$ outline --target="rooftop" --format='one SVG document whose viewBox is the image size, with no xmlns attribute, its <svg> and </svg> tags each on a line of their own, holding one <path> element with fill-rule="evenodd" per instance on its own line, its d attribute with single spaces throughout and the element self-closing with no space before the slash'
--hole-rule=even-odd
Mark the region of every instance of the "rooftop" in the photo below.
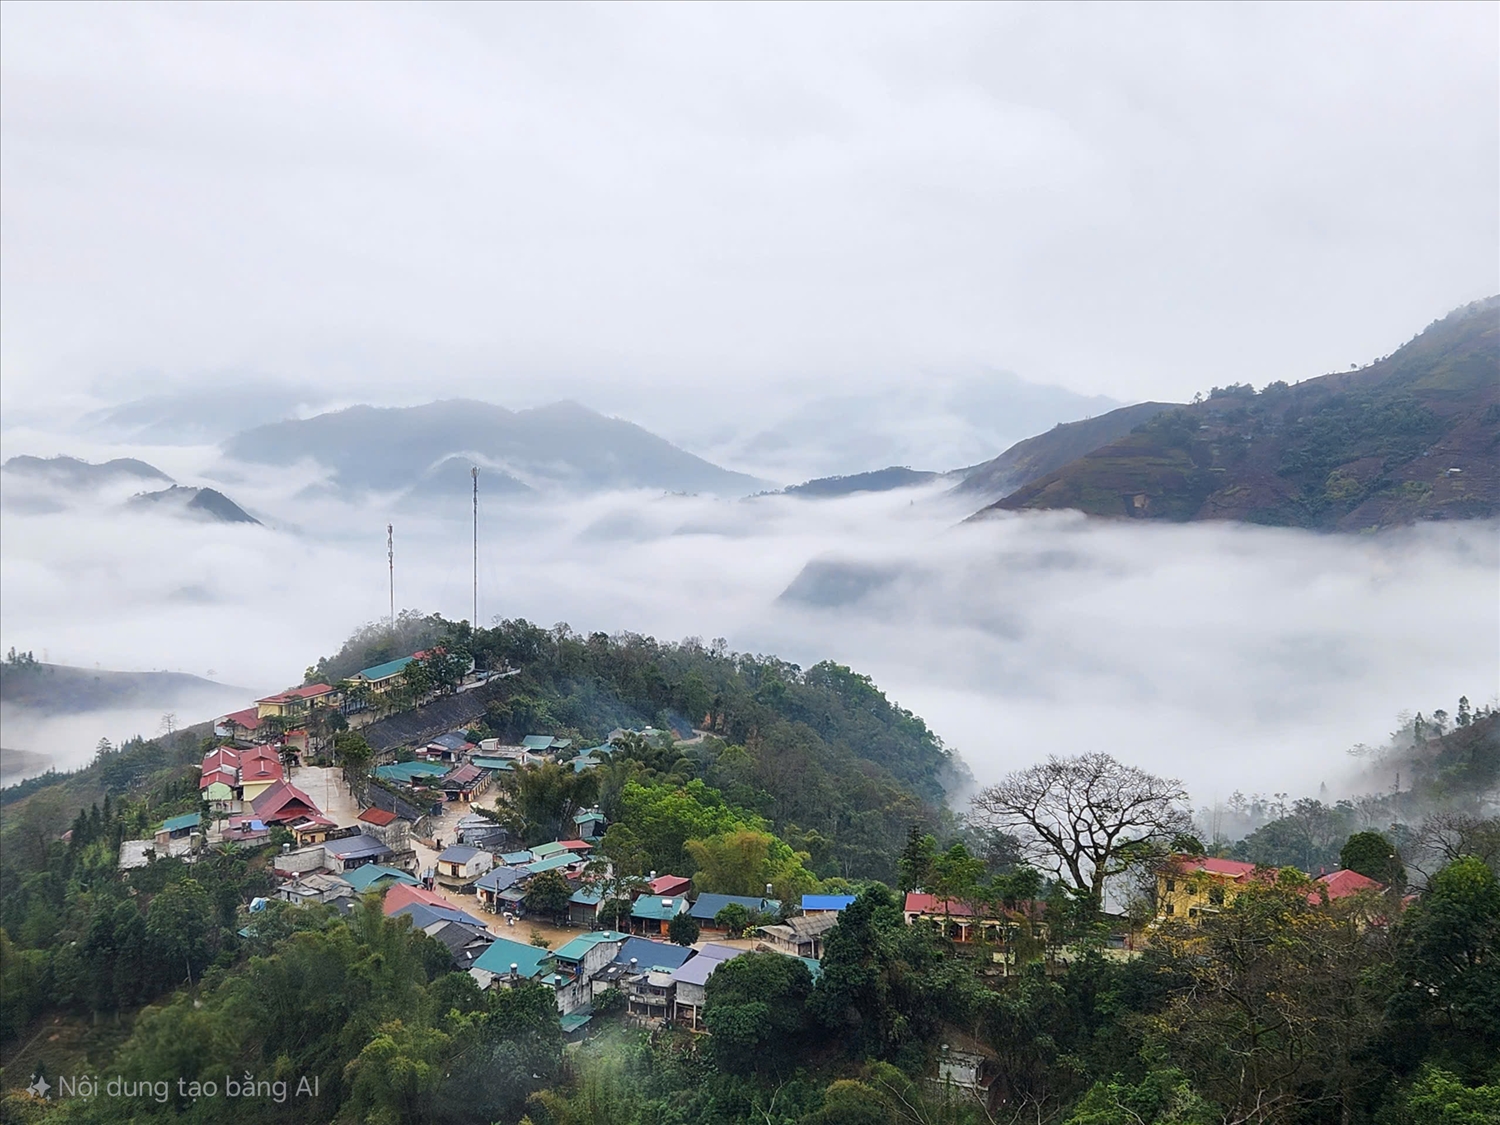
<svg viewBox="0 0 1500 1125">
<path fill-rule="evenodd" d="M 856 900 L 854 895 L 817 895 L 807 894 L 802 896 L 801 907 L 804 912 L 823 911 L 840 911 L 852 904 Z"/>
<path fill-rule="evenodd" d="M 378 826 L 387 826 L 399 818 L 394 812 L 372 807 L 363 811 L 357 819 L 360 821 Z"/>
<path fill-rule="evenodd" d="M 160 831 L 174 832 L 197 827 L 200 822 L 200 813 L 195 812 L 183 814 L 165 819 L 156 830 Z"/>
<path fill-rule="evenodd" d="M 667 897 L 660 897 L 652 895 L 643 895 L 635 900 L 631 913 L 632 917 L 645 920 L 669 920 L 688 909 L 687 901 L 683 896 Z"/>
<path fill-rule="evenodd" d="M 672 978 L 675 983 L 683 983 L 703 985 L 721 963 L 743 954 L 746 950 L 710 943 L 701 948 L 696 955 L 672 973 Z"/>
<path fill-rule="evenodd" d="M 297 687 L 256 701 L 258 703 L 284 703 L 315 698 L 331 693 L 334 689 L 329 685 L 320 683 Z"/>
<path fill-rule="evenodd" d="M 462 845 L 451 845 L 443 850 L 437 857 L 438 862 L 444 862 L 460 864 L 465 864 L 481 854 L 481 849 Z"/>
<path fill-rule="evenodd" d="M 550 951 L 503 938 L 498 938 L 474 963 L 474 969 L 481 969 L 499 976 L 508 976 L 511 971 L 511 965 L 516 963 L 518 974 L 527 980 L 540 976 L 549 969 L 553 956 Z"/>
<path fill-rule="evenodd" d="M 376 884 L 385 880 L 390 880 L 396 883 L 408 885 L 417 885 L 418 880 L 406 872 L 378 864 L 368 864 L 344 874 L 342 878 L 352 886 L 356 892 L 362 894 L 371 889 Z"/>
<path fill-rule="evenodd" d="M 630 936 L 620 932 L 608 930 L 603 930 L 579 935 L 553 952 L 557 959 L 565 961 L 580 961 L 591 949 L 603 943 L 625 942 Z"/>
<path fill-rule="evenodd" d="M 779 916 L 782 907 L 778 900 L 746 896 L 715 894 L 702 894 L 694 902 L 690 912 L 693 917 L 701 921 L 712 921 L 720 911 L 730 904 L 738 904 L 750 912 L 768 916 Z"/>
<path fill-rule="evenodd" d="M 693 951 L 686 947 L 652 940 L 632 935 L 625 943 L 615 957 L 615 963 L 628 966 L 631 960 L 635 960 L 640 971 L 654 970 L 669 972 L 681 966 L 693 955 Z"/>
<path fill-rule="evenodd" d="M 361 670 L 350 678 L 361 679 L 371 683 L 391 678 L 399 674 L 415 657 L 407 656 Z"/>
</svg>

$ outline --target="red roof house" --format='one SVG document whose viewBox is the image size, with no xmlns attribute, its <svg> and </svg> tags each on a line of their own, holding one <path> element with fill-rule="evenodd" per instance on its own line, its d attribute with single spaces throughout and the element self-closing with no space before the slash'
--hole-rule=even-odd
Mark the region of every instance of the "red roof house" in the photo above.
<svg viewBox="0 0 1500 1125">
<path fill-rule="evenodd" d="M 378 826 L 386 826 L 398 819 L 394 812 L 372 807 L 363 811 L 358 818 L 359 821 Z"/>
<path fill-rule="evenodd" d="M 1317 904 L 1321 902 L 1325 890 L 1329 901 L 1340 899 L 1364 891 L 1373 890 L 1378 891 L 1383 889 L 1383 885 L 1377 881 L 1355 871 L 1344 869 L 1322 875 L 1316 881 L 1316 886 L 1307 896 L 1310 903 Z"/>
<path fill-rule="evenodd" d="M 293 823 L 312 818 L 322 819 L 321 811 L 311 798 L 288 782 L 281 780 L 274 784 L 252 802 L 252 807 L 255 817 L 265 823 Z"/>
</svg>

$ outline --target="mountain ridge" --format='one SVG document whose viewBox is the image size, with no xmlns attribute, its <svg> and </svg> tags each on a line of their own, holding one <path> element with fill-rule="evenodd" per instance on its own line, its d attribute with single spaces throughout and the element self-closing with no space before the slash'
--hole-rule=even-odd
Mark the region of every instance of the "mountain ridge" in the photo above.
<svg viewBox="0 0 1500 1125">
<path fill-rule="evenodd" d="M 1123 437 L 1084 454 L 974 513 L 973 520 L 998 512 L 1070 508 L 1100 516 L 1175 521 L 1226 519 L 1271 525 L 1354 531 L 1446 518 L 1488 518 L 1500 511 L 1500 299 L 1494 296 L 1453 310 L 1387 357 L 1354 371 L 1323 375 L 1297 383 L 1271 382 L 1259 394 L 1247 384 L 1214 389 L 1207 399 L 1159 413 Z"/>
<path fill-rule="evenodd" d="M 602 415 L 569 399 L 519 411 L 475 399 L 448 399 L 407 407 L 354 406 L 304 419 L 290 419 L 240 432 L 220 445 L 226 456 L 253 463 L 290 464 L 309 456 L 332 471 L 336 485 L 350 491 L 410 491 L 456 456 L 467 455 L 494 473 L 504 473 L 515 484 L 531 490 L 562 489 L 657 488 L 669 491 L 746 495 L 766 485 L 755 477 L 727 470 L 678 447 L 635 423 Z"/>
</svg>

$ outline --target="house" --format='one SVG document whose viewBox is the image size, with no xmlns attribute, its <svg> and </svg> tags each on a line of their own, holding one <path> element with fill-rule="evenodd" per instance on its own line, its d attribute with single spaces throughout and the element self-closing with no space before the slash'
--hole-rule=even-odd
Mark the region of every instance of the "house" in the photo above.
<svg viewBox="0 0 1500 1125">
<path fill-rule="evenodd" d="M 520 980 L 536 980 L 550 974 L 553 968 L 553 956 L 548 950 L 498 937 L 474 963 L 469 973 L 482 990 L 492 987 L 509 987 Z"/>
<path fill-rule="evenodd" d="M 423 932 L 447 948 L 456 971 L 468 972 L 480 957 L 496 939 L 484 929 L 464 922 L 443 918 L 423 927 Z"/>
<path fill-rule="evenodd" d="M 757 932 L 777 952 L 792 956 L 820 960 L 822 955 L 824 935 L 838 923 L 838 913 L 830 911 L 822 911 L 790 919 L 783 923 L 759 927 Z"/>
<path fill-rule="evenodd" d="M 257 705 L 243 710 L 227 714 L 214 720 L 213 732 L 216 737 L 228 738 L 238 741 L 250 741 L 261 724 Z"/>
<path fill-rule="evenodd" d="M 252 802 L 273 785 L 284 779 L 283 770 L 279 754 L 276 749 L 268 745 L 260 745 L 238 752 L 239 786 L 239 796 L 242 801 Z"/>
<path fill-rule="evenodd" d="M 671 979 L 675 994 L 672 1012 L 675 1020 L 697 1030 L 701 1023 L 707 980 L 721 964 L 747 951 L 714 943 L 706 943 L 696 955 L 671 973 Z"/>
<path fill-rule="evenodd" d="M 684 896 L 667 896 L 641 895 L 633 904 L 631 914 L 631 929 L 633 933 L 651 933 L 667 935 L 670 919 L 689 910 L 689 904 Z"/>
<path fill-rule="evenodd" d="M 1325 894 L 1328 901 L 1333 901 L 1366 891 L 1384 891 L 1384 885 L 1373 879 L 1351 870 L 1342 869 L 1321 875 L 1316 879 L 1314 887 L 1307 895 L 1309 903 L 1319 906 L 1324 900 Z"/>
<path fill-rule="evenodd" d="M 574 819 L 575 831 L 579 838 L 590 841 L 598 840 L 603 836 L 607 825 L 607 821 L 602 811 L 597 808 L 592 808 L 575 813 Z"/>
<path fill-rule="evenodd" d="M 460 818 L 456 826 L 457 842 L 497 853 L 510 834 L 504 826 L 489 818 L 478 813 L 470 813 Z"/>
<path fill-rule="evenodd" d="M 236 800 L 239 786 L 239 753 L 231 748 L 217 748 L 204 756 L 199 783 L 200 796 L 204 799 L 226 808 Z"/>
<path fill-rule="evenodd" d="M 464 764 L 451 770 L 440 778 L 432 787 L 442 790 L 445 802 L 470 802 L 485 791 L 489 787 L 492 775 L 489 771 L 480 769 L 472 764 Z"/>
<path fill-rule="evenodd" d="M 449 770 L 440 763 L 421 761 L 412 761 L 386 764 L 376 767 L 374 771 L 375 775 L 385 781 L 410 787 L 430 786 L 430 778 L 445 775 Z"/>
<path fill-rule="evenodd" d="M 479 877 L 494 866 L 494 858 L 491 853 L 475 848 L 462 845 L 451 845 L 439 854 L 436 861 L 437 879 L 450 886 L 465 887 L 472 885 Z"/>
<path fill-rule="evenodd" d="M 337 872 L 351 871 L 364 865 L 376 863 L 391 856 L 391 849 L 379 839 L 361 834 L 336 840 L 324 842 L 325 866 Z"/>
<path fill-rule="evenodd" d="M 1000 908 L 982 909 L 974 905 L 921 892 L 909 892 L 904 903 L 906 925 L 924 924 L 929 925 L 954 942 L 962 944 L 977 941 L 1004 942 L 1009 940 L 1020 927 L 1037 923 L 1042 907 L 1036 903 L 1024 904 L 1018 911 Z"/>
<path fill-rule="evenodd" d="M 991 1090 L 998 1073 L 996 1060 L 976 1052 L 953 1050 L 945 1043 L 941 1045 L 938 1065 L 937 1082 L 940 1087 L 973 1097 L 985 1104 L 989 1103 Z"/>
<path fill-rule="evenodd" d="M 221 843 L 232 844 L 259 845 L 268 841 L 270 833 L 269 827 L 252 816 L 231 816 L 221 834 Z"/>
<path fill-rule="evenodd" d="M 357 819 L 355 826 L 363 833 L 381 840 L 391 848 L 393 853 L 399 856 L 412 850 L 410 842 L 410 823 L 391 811 L 372 807 L 362 811 Z"/>
<path fill-rule="evenodd" d="M 197 812 L 183 814 L 165 819 L 157 828 L 154 835 L 156 844 L 165 844 L 171 840 L 186 840 L 199 829 L 202 816 Z"/>
<path fill-rule="evenodd" d="M 490 755 L 475 754 L 470 756 L 469 762 L 477 768 L 494 771 L 504 771 L 513 772 L 516 767 L 516 762 L 509 758 Z"/>
<path fill-rule="evenodd" d="M 691 888 L 691 878 L 672 875 L 663 875 L 659 876 L 652 872 L 648 883 L 649 893 L 658 896 L 673 896 L 686 895 Z"/>
<path fill-rule="evenodd" d="M 350 680 L 363 688 L 362 694 L 371 695 L 382 695 L 397 687 L 401 681 L 400 677 L 406 666 L 412 662 L 414 657 L 406 656 L 361 670 L 353 675 Z M 361 709 L 368 704 L 362 702 L 356 705 Z"/>
<path fill-rule="evenodd" d="M 301 905 L 312 903 L 331 903 L 340 898 L 348 899 L 354 896 L 354 888 L 345 880 L 337 876 L 320 872 L 312 872 L 298 877 L 278 889 L 278 897 L 288 902 Z"/>
<path fill-rule="evenodd" d="M 580 927 L 591 927 L 597 922 L 599 907 L 602 901 L 602 893 L 595 887 L 584 886 L 580 888 L 569 898 L 568 919 L 570 925 Z"/>
<path fill-rule="evenodd" d="M 671 973 L 652 969 L 624 979 L 623 986 L 627 999 L 627 1012 L 640 1019 L 669 1021 L 672 1017 L 676 985 Z"/>
<path fill-rule="evenodd" d="M 645 937 L 631 936 L 622 945 L 612 961 L 594 974 L 593 982 L 595 995 L 610 987 L 624 987 L 624 982 L 648 972 L 669 974 L 682 965 L 695 954 L 692 949 L 674 944 L 651 940 Z"/>
<path fill-rule="evenodd" d="M 553 952 L 558 980 L 556 984 L 559 1011 L 566 1014 L 587 1006 L 593 1001 L 592 982 L 594 976 L 613 960 L 630 936 L 620 932 L 605 930 L 581 935 L 568 942 Z"/>
<path fill-rule="evenodd" d="M 337 706 L 340 697 L 334 686 L 318 683 L 294 688 L 256 701 L 257 716 L 262 721 L 268 718 L 275 718 L 284 720 L 295 719 L 306 715 L 314 705 Z"/>
<path fill-rule="evenodd" d="M 285 826 L 293 835 L 299 847 L 324 842 L 337 827 L 332 821 L 320 815 L 310 815 Z"/>
<path fill-rule="evenodd" d="M 1227 859 L 1178 855 L 1172 857 L 1157 875 L 1157 920 L 1192 920 L 1207 912 L 1217 912 L 1229 905 L 1240 892 L 1255 881 L 1271 878 L 1274 874 L 1251 863 Z"/>
<path fill-rule="evenodd" d="M 452 763 L 460 759 L 476 748 L 474 744 L 470 743 L 465 731 L 455 731 L 437 737 L 426 745 L 423 751 L 424 756 Z"/>
<path fill-rule="evenodd" d="M 541 754 L 563 750 L 571 746 L 571 740 L 542 735 L 527 735 L 522 740 L 521 745 L 523 749 L 532 753 Z"/>
<path fill-rule="evenodd" d="M 321 818 L 321 811 L 310 796 L 284 780 L 274 783 L 250 803 L 254 816 L 268 825 L 287 825 L 315 818 Z"/>
<path fill-rule="evenodd" d="M 806 894 L 802 896 L 801 907 L 804 915 L 816 913 L 829 912 L 838 913 L 853 903 L 856 896 L 850 895 L 820 895 Z"/>
<path fill-rule="evenodd" d="M 414 928 L 423 929 L 436 921 L 445 920 L 457 921 L 482 929 L 486 928 L 481 920 L 459 909 L 442 896 L 419 885 L 395 884 L 386 892 L 382 905 L 384 915 L 391 918 L 410 917 Z"/>
<path fill-rule="evenodd" d="M 523 886 L 528 877 L 527 873 L 515 867 L 499 866 L 491 869 L 480 876 L 474 884 L 476 894 L 482 906 L 493 913 L 499 913 L 516 908 L 524 896 Z"/>
<path fill-rule="evenodd" d="M 736 904 L 744 908 L 752 918 L 773 919 L 779 917 L 781 912 L 781 903 L 777 900 L 747 896 L 715 894 L 701 894 L 693 903 L 689 913 L 705 929 L 722 931 L 726 928 L 715 920 L 718 913 L 728 905 Z"/>
<path fill-rule="evenodd" d="M 531 850 L 520 850 L 501 854 L 500 859 L 501 863 L 507 866 L 516 867 L 522 866 L 530 863 L 537 858 Z"/>
<path fill-rule="evenodd" d="M 570 877 L 579 873 L 587 862 L 584 857 L 580 857 L 568 852 L 564 852 L 552 856 L 536 859 L 522 866 L 529 876 L 552 870 L 560 871 L 566 876 Z"/>
<path fill-rule="evenodd" d="M 407 872 L 376 863 L 370 863 L 359 867 L 343 875 L 344 880 L 350 884 L 356 894 L 363 894 L 371 891 L 382 894 L 394 885 L 418 886 L 418 880 Z"/>
<path fill-rule="evenodd" d="M 272 873 L 280 877 L 293 877 L 315 871 L 325 866 L 325 854 L 323 845 L 316 845 L 276 855 L 272 861 Z"/>
</svg>

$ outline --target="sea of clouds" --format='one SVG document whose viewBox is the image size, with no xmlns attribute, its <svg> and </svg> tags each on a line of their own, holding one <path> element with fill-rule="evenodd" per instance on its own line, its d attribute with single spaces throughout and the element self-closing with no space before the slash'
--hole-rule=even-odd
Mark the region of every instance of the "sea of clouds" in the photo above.
<svg viewBox="0 0 1500 1125">
<path fill-rule="evenodd" d="M 870 674 L 891 697 L 924 717 L 983 783 L 1049 754 L 1100 750 L 1186 780 L 1201 804 L 1238 790 L 1308 792 L 1351 776 L 1350 745 L 1382 740 L 1402 709 L 1453 708 L 1460 693 L 1487 702 L 1500 679 L 1497 527 L 1492 523 L 1437 524 L 1356 537 L 1216 524 L 1165 526 L 1091 520 L 1072 513 L 1010 515 L 965 524 L 969 511 L 935 488 L 816 501 L 769 495 L 737 501 L 635 493 L 481 504 L 479 614 L 669 639 L 725 637 L 734 650 L 774 654 L 805 666 L 829 658 Z M 264 521 L 262 526 L 203 523 L 123 506 L 124 495 L 44 496 L 6 476 L 0 515 L 0 642 L 58 663 L 128 670 L 181 670 L 245 688 L 213 703 L 221 711 L 300 681 L 304 667 L 389 610 L 386 523 L 395 524 L 396 605 L 468 618 L 472 597 L 470 496 L 414 504 L 389 496 L 347 497 L 324 488 L 312 463 L 290 470 L 224 464 L 211 447 L 82 448 L 75 439 L 61 447 L 92 460 L 137 455 L 187 483 L 217 486 Z M 95 713 L 50 720 L 8 711 L 3 745 L 43 754 L 61 769 L 86 762 L 99 738 L 158 733 L 159 712 Z M 6 453 L 56 451 L 43 435 L 8 435 Z"/>
</svg>

